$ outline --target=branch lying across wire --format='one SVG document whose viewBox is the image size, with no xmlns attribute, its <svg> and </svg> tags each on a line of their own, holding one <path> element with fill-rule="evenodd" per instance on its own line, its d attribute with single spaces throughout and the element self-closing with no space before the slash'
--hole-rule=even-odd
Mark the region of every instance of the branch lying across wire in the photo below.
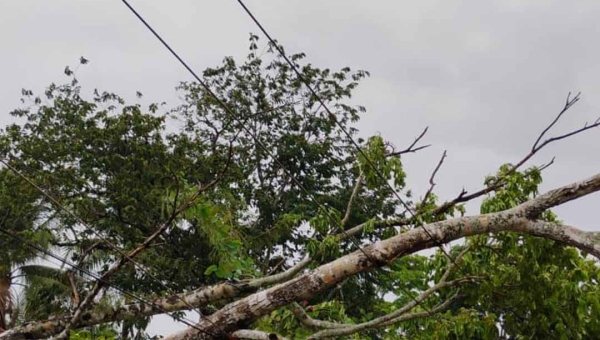
<svg viewBox="0 0 600 340">
<path fill-rule="evenodd" d="M 295 301 L 303 300 L 334 286 L 347 278 L 378 267 L 378 262 L 387 262 L 436 245 L 420 227 L 408 231 L 375 243 L 365 248 L 366 255 L 358 251 L 340 257 L 330 263 L 319 266 L 296 277 L 294 279 L 240 299 L 235 300 L 201 321 L 194 327 L 172 336 L 171 339 L 180 339 L 194 337 L 203 338 L 201 332 L 234 331 L 242 324 L 249 324 L 259 318 L 279 308 L 284 307 Z M 600 173 L 593 176 L 550 191 L 540 195 L 514 208 L 500 212 L 474 216 L 468 216 L 431 223 L 429 225 L 439 239 L 449 242 L 470 236 L 509 231 L 537 236 L 557 241 L 565 245 L 573 246 L 590 254 L 600 258 L 600 233 L 588 232 L 561 224 L 550 223 L 536 220 L 540 212 L 594 193 L 600 191 Z M 52 334 L 57 324 L 56 319 L 43 322 L 33 322 L 24 326 L 40 327 L 48 334 Z M 20 328 L 9 334 L 27 334 Z M 3 334 L 0 339 L 9 339 L 8 334 Z M 375 257 L 380 258 L 376 263 L 370 260 Z M 139 311 L 133 311 L 136 316 L 142 315 Z"/>
<path fill-rule="evenodd" d="M 152 316 L 157 314 L 197 308 L 207 304 L 254 292 L 261 288 L 286 281 L 292 278 L 311 263 L 311 259 L 307 257 L 284 272 L 261 278 L 237 282 L 227 281 L 214 285 L 197 289 L 193 291 L 159 298 L 148 301 L 144 301 L 128 304 L 109 310 L 105 310 L 101 313 L 97 313 L 92 310 L 85 310 L 76 327 L 92 326 L 97 324 L 117 321 L 130 320 L 143 316 Z M 31 323 L 11 330 L 16 333 L 23 333 L 34 334 L 39 338 L 47 337 L 51 334 L 45 321 Z"/>
</svg>

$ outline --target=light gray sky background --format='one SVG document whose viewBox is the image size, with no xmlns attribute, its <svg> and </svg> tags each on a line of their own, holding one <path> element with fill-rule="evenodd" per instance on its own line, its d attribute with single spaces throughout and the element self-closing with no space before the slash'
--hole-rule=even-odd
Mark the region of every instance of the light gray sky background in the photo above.
<svg viewBox="0 0 600 340">
<path fill-rule="evenodd" d="M 539 133 L 560 110 L 569 91 L 582 92 L 582 101 L 573 108 L 554 132 L 564 132 L 595 120 L 600 114 L 600 1 L 507 0 L 333 1 L 268 1 L 248 0 L 247 4 L 271 34 L 291 52 L 306 52 L 310 62 L 319 67 L 365 69 L 372 74 L 356 91 L 355 102 L 366 106 L 368 111 L 359 124 L 362 135 L 380 133 L 399 147 L 407 146 L 425 126 L 431 127 L 425 141 L 435 146 L 404 159 L 414 192 L 424 193 L 428 177 L 444 149 L 448 149 L 448 157 L 438 176 L 438 192 L 445 200 L 454 197 L 463 187 L 470 191 L 480 189 L 484 176 L 494 172 L 504 162 L 515 162 L 524 156 Z M 20 89 L 25 88 L 40 92 L 50 83 L 63 81 L 63 70 L 66 65 L 76 65 L 80 56 L 88 57 L 90 64 L 78 71 L 78 77 L 87 91 L 96 88 L 112 91 L 133 99 L 136 91 L 141 91 L 150 100 L 178 104 L 174 88 L 180 81 L 192 79 L 185 71 L 118 0 L 2 0 L 0 4 L 0 127 L 13 121 L 7 112 L 19 107 Z M 223 56 L 245 56 L 249 32 L 260 34 L 235 0 L 131 0 L 132 4 L 197 71 L 219 64 Z M 556 155 L 556 164 L 544 172 L 544 191 L 600 172 L 600 129 L 553 145 L 531 161 L 531 165 L 545 163 Z M 594 195 L 555 209 L 563 220 L 586 230 L 600 230 L 596 214 L 600 204 L 600 196 Z M 167 333 L 179 327 L 163 318 L 152 324 L 152 332 Z M 471 205 L 470 213 L 476 213 L 476 205 Z"/>
</svg>

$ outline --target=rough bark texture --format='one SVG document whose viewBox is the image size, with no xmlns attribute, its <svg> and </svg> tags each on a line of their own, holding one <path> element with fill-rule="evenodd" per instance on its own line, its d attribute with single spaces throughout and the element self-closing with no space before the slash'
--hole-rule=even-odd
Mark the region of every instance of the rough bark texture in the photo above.
<svg viewBox="0 0 600 340">
<path fill-rule="evenodd" d="M 452 219 L 428 225 L 423 228 L 417 228 L 366 247 L 361 251 L 357 251 L 315 269 L 290 281 L 273 287 L 232 303 L 197 324 L 198 328 L 208 330 L 210 334 L 221 334 L 230 332 L 236 329 L 237 325 L 246 324 L 276 309 L 295 301 L 309 298 L 318 292 L 335 284 L 348 277 L 414 252 L 435 246 L 439 242 L 447 242 L 468 236 L 505 231 L 514 231 L 552 239 L 576 247 L 600 258 L 600 241 L 597 233 L 584 232 L 572 227 L 532 220 L 545 210 L 591 193 L 600 190 L 600 173 L 585 180 L 551 191 L 517 207 L 503 212 Z M 201 333 L 195 329 L 190 329 L 166 338 L 171 340 L 180 339 L 211 339 L 206 333 Z M 430 233 L 435 239 L 429 238 Z"/>
<path fill-rule="evenodd" d="M 198 307 L 221 300 L 235 297 L 241 294 L 254 292 L 262 287 L 288 280 L 310 264 L 311 259 L 307 257 L 284 272 L 248 281 L 236 282 L 224 282 L 216 285 L 200 288 L 190 292 L 182 293 L 152 300 L 147 303 L 142 302 L 129 304 L 115 309 L 99 311 L 85 311 L 75 327 L 84 327 L 108 322 L 130 320 L 144 316 L 150 316 L 167 312 L 171 312 L 189 309 L 189 306 Z M 31 338 L 44 338 L 52 335 L 63 329 L 69 320 L 69 316 L 43 321 L 30 323 L 8 330 L 0 335 L 0 339 L 12 339 L 13 336 Z"/>
<path fill-rule="evenodd" d="M 216 339 L 211 334 L 230 334 L 269 312 L 296 301 L 308 299 L 318 292 L 334 285 L 346 278 L 389 262 L 399 257 L 454 240 L 473 235 L 506 231 L 513 231 L 547 238 L 578 248 L 600 258 L 600 235 L 594 232 L 585 232 L 569 226 L 534 220 L 540 213 L 550 208 L 600 190 L 600 174 L 585 180 L 551 191 L 517 207 L 503 212 L 451 219 L 426 225 L 427 231 L 420 227 L 376 243 L 305 273 L 290 280 L 233 302 L 199 322 L 196 326 L 206 332 L 191 329 L 172 335 L 166 339 Z M 61 330 L 60 320 L 52 320 L 42 323 L 35 323 L 0 334 L 0 339 L 8 339 L 14 335 L 23 335 L 32 338 L 54 334 Z M 206 302 L 210 297 L 198 296 L 188 302 L 195 306 Z M 132 315 L 150 315 L 149 306 L 136 311 L 127 311 Z M 112 318 L 98 316 L 95 320 L 108 321 Z M 174 298 L 170 304 L 179 304 Z M 219 293 L 232 295 L 236 292 Z M 221 290 L 228 286 L 224 283 Z"/>
</svg>

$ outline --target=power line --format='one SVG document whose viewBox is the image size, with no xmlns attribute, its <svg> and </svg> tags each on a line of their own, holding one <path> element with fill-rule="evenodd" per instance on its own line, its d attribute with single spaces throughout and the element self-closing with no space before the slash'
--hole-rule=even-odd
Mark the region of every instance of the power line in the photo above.
<svg viewBox="0 0 600 340">
<path fill-rule="evenodd" d="M 396 191 L 388 182 L 380 171 L 362 149 L 347 130 L 338 120 L 319 95 L 304 78 L 296 66 L 287 56 L 281 48 L 247 7 L 242 0 L 236 0 L 259 28 L 268 39 L 272 45 L 290 66 L 291 68 L 296 74 L 299 80 L 303 82 L 306 87 L 328 113 L 329 117 L 333 120 L 349 139 L 360 154 L 365 158 L 376 174 L 392 191 L 392 192 L 409 213 L 416 223 L 420 225 L 428 236 L 450 260 L 451 258 L 447 252 L 443 249 L 442 245 L 427 229 L 421 221 L 414 213 L 407 203 L 404 201 Z"/>
<path fill-rule="evenodd" d="M 194 71 L 174 50 L 126 0 L 121 0 L 128 8 L 143 24 L 162 44 L 186 69 L 198 82 L 204 89 L 209 94 L 214 98 L 219 105 L 239 123 L 239 119 L 230 107 L 212 91 L 209 87 Z M 250 130 L 241 124 L 242 129 L 246 131 L 265 152 L 272 157 L 285 172 L 294 180 L 301 190 L 307 193 L 309 197 L 313 197 L 313 202 L 321 207 L 325 207 L 317 201 L 312 194 L 306 190 L 296 178 L 279 161 Z M 348 237 L 359 249 L 367 259 L 375 264 L 380 264 L 380 261 L 371 257 L 356 241 L 353 237 Z M 348 136 L 350 134 L 339 123 L 332 114 L 321 99 L 312 88 L 309 88 L 334 119 L 335 121 Z M 406 295 L 412 299 L 432 316 L 431 310 L 429 310 L 407 292 L 405 291 Z M 371 161 L 354 141 L 350 138 L 355 145 L 359 148 L 359 150 L 379 175 L 383 177 L 373 165 Z M 394 189 L 384 180 L 384 182 L 388 184 L 398 199 L 406 206 Z M 428 231 L 423 227 L 426 232 L 435 243 L 436 241 Z M 441 246 L 438 247 L 447 255 L 450 260 L 452 259 Z M 346 231 L 340 226 L 341 232 L 347 236 Z M 288 62 L 290 60 L 283 54 L 282 54 Z M 294 65 L 293 70 L 299 74 Z"/>
<path fill-rule="evenodd" d="M 150 305 L 154 308 L 170 316 L 177 321 L 184 323 L 186 325 L 211 336 L 217 336 L 212 334 L 203 329 L 201 329 L 194 325 L 193 322 L 175 315 L 171 315 L 169 311 L 167 311 L 160 306 L 149 300 L 147 300 L 137 295 L 119 287 L 86 269 L 71 262 L 64 258 L 49 251 L 38 245 L 29 242 L 23 238 L 5 229 L 0 227 L 0 232 L 13 238 L 23 244 L 58 261 L 63 264 L 67 265 L 96 280 L 101 282 L 107 286 L 112 288 L 124 295 L 146 304 Z"/>
<path fill-rule="evenodd" d="M 316 197 L 307 190 L 298 180 L 274 155 L 260 140 L 251 130 L 247 128 L 228 105 L 213 92 L 210 88 L 187 64 L 170 46 L 146 21 L 126 0 L 121 0 L 152 33 L 191 74 L 199 83 L 217 102 L 220 106 L 238 122 L 242 129 L 252 137 L 260 148 L 262 148 L 278 165 L 299 187 L 304 192 L 308 195 L 311 200 L 326 211 L 325 206 L 316 200 Z M 362 251 L 365 256 L 369 258 L 369 255 L 364 251 L 360 245 L 355 243 L 356 246 Z M 342 232 L 345 234 L 347 233 L 341 227 Z"/>
<path fill-rule="evenodd" d="M 421 219 L 417 217 L 408 204 L 404 201 L 393 187 L 389 183 L 373 162 L 353 138 L 351 134 L 347 130 L 328 107 L 320 96 L 310 85 L 302 75 L 295 65 L 287 56 L 282 49 L 276 42 L 244 3 L 242 0 L 236 0 L 268 39 L 272 45 L 284 59 L 294 72 L 298 78 L 307 88 L 325 110 L 329 116 L 349 139 L 356 149 L 365 159 L 372 168 L 377 176 L 386 184 L 400 203 L 409 213 L 411 217 L 423 230 L 426 234 L 437 246 L 450 261 L 460 270 L 461 268 L 457 262 L 447 253 L 440 241 L 433 236 L 425 226 Z M 431 312 L 405 291 L 405 293 L 410 297 L 419 305 L 427 311 L 431 316 Z M 365 255 L 367 254 L 363 251 Z"/>
</svg>

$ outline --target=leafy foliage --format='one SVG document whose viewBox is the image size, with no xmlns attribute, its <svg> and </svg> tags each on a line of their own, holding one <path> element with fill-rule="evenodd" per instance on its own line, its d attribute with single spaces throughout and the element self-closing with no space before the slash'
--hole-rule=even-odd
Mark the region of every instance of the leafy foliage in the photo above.
<svg viewBox="0 0 600 340">
<path fill-rule="evenodd" d="M 291 260 L 308 253 L 316 266 L 357 250 L 357 244 L 388 238 L 402 231 L 380 223 L 388 219 L 409 219 L 395 197 L 397 191 L 425 223 L 465 214 L 465 206 L 457 205 L 439 214 L 429 213 L 439 204 L 437 195 L 431 191 L 419 202 L 413 203 L 401 157 L 390 153 L 390 143 L 379 135 L 360 140 L 354 125 L 366 108 L 347 104 L 359 82 L 370 74 L 364 71 L 320 69 L 304 62 L 304 53 L 289 56 L 333 113 L 328 114 L 269 43 L 261 51 L 257 37 L 251 34 L 249 55 L 241 62 L 227 56 L 221 65 L 204 71 L 203 80 L 234 112 L 227 112 L 200 84 L 185 82 L 178 87 L 183 103 L 166 111 L 161 104 L 129 104 L 117 94 L 96 90 L 87 96 L 70 68 L 64 69 L 69 81 L 61 85 L 51 84 L 41 97 L 26 89 L 22 93 L 27 107 L 12 113 L 23 121 L 0 132 L 0 156 L 58 201 L 49 199 L 7 168 L 0 169 L 0 226 L 39 246 L 69 254 L 70 260 L 98 274 L 105 273 L 121 251 L 132 251 L 161 226 L 169 226 L 151 245 L 136 257 L 139 267 L 129 262 L 111 279 L 111 284 L 148 298 L 189 290 L 222 281 L 259 277 L 288 268 Z M 368 329 L 347 339 L 523 339 L 527 338 L 576 339 L 590 338 L 600 330 L 600 308 L 597 264 L 571 248 L 533 237 L 502 233 L 468 238 L 464 244 L 453 246 L 451 255 L 470 249 L 448 279 L 473 278 L 470 283 L 444 289 L 430 296 L 412 312 L 427 312 L 457 293 L 450 308 L 435 316 L 404 321 L 384 329 Z M 331 322 L 358 324 L 400 309 L 439 280 L 452 263 L 438 252 L 430 256 L 419 254 L 404 256 L 382 268 L 354 276 L 302 302 L 310 317 Z M 10 294 L 16 273 L 24 276 L 26 301 L 19 322 L 42 319 L 71 311 L 77 304 L 74 289 L 85 297 L 94 281 L 73 271 L 34 264 L 39 255 L 11 239 L 0 237 L 0 328 L 15 320 Z M 538 168 L 513 173 L 506 164 L 483 183 L 490 187 L 499 177 L 504 184 L 482 202 L 481 214 L 509 209 L 536 196 L 542 179 Z M 73 339 L 146 338 L 147 316 L 135 320 L 71 332 Z M 256 321 L 252 326 L 296 339 L 313 333 L 287 309 L 280 309 Z M 109 290 L 95 307 L 99 310 L 132 301 Z M 341 232 L 364 223 L 363 233 L 353 240 L 339 238 Z M 556 215 L 546 211 L 540 218 L 558 223 Z M 357 152 L 350 139 L 356 138 L 363 151 Z"/>
</svg>

